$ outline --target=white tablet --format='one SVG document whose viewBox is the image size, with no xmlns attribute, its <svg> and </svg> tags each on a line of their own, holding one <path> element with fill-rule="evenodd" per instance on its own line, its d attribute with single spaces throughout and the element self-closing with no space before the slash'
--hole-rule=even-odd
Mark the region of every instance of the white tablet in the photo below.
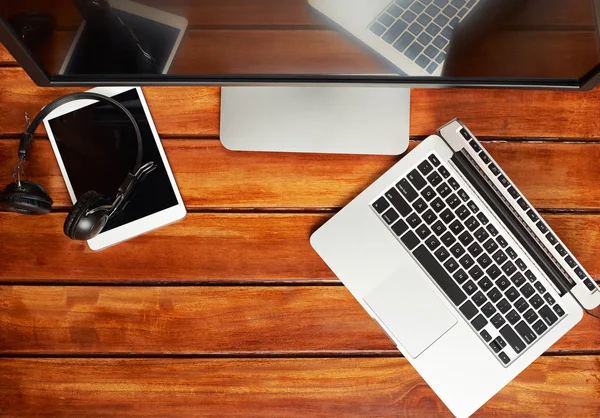
<svg viewBox="0 0 600 418">
<path fill-rule="evenodd" d="M 156 74 L 167 74 L 182 40 L 188 25 L 188 20 L 184 17 L 165 12 L 142 4 L 127 0 L 107 0 L 111 7 L 124 24 L 133 31 L 150 54 L 156 60 Z M 86 22 L 84 21 L 79 28 L 59 72 L 60 75 L 79 74 L 116 74 L 139 73 L 144 72 L 134 68 L 128 68 L 125 57 L 114 56 L 115 51 L 111 49 L 110 43 L 105 39 L 98 39 L 86 29 Z"/>
<path fill-rule="evenodd" d="M 52 112 L 43 120 L 72 202 L 87 191 L 94 190 L 113 199 L 127 174 L 133 170 L 137 153 L 137 142 L 132 123 L 123 112 L 112 106 L 92 100 L 78 100 L 64 105 Z M 121 87 L 101 87 L 89 91 L 111 97 L 123 104 L 134 116 L 141 131 L 143 143 L 143 164 L 152 160 L 157 166 L 136 189 L 130 202 L 112 218 L 98 236 L 88 241 L 91 250 L 99 250 L 184 218 L 186 210 L 144 97 L 141 88 Z"/>
</svg>

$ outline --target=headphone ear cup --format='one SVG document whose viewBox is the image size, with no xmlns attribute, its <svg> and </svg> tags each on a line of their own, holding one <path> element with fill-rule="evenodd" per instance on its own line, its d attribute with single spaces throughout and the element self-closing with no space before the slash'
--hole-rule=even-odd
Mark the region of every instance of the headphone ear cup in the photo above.
<svg viewBox="0 0 600 418">
<path fill-rule="evenodd" d="M 87 212 L 104 204 L 108 204 L 108 199 L 99 193 L 94 191 L 88 191 L 81 196 L 70 211 L 64 223 L 64 232 L 67 237 L 74 240 L 88 240 L 93 238 L 100 233 L 108 221 L 108 211 L 103 210 L 87 215 Z"/>
<path fill-rule="evenodd" d="M 40 184 L 23 181 L 20 184 L 15 182 L 8 185 L 0 195 L 0 209 L 11 212 L 32 215 L 43 215 L 49 213 L 53 202 L 48 193 Z"/>
</svg>

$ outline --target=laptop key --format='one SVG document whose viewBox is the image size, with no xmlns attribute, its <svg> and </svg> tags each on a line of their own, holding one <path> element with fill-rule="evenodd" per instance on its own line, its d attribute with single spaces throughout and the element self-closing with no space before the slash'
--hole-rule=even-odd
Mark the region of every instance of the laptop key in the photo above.
<svg viewBox="0 0 600 418">
<path fill-rule="evenodd" d="M 474 239 L 470 234 L 468 231 L 465 231 L 458 236 L 459 240 L 464 246 L 468 246 L 470 244 L 474 241 Z"/>
<path fill-rule="evenodd" d="M 483 251 L 483 250 L 479 244 L 475 242 L 468 247 L 468 249 L 469 253 L 474 257 L 478 257 Z"/>
<path fill-rule="evenodd" d="M 508 246 L 508 244 L 504 238 L 505 237 L 499 236 L 496 239 L 501 248 L 504 248 Z"/>
<path fill-rule="evenodd" d="M 546 238 L 552 245 L 556 245 L 558 242 L 557 238 L 550 232 L 549 231 L 547 235 L 546 233 Z"/>
<path fill-rule="evenodd" d="M 447 180 L 449 184 L 454 190 L 458 190 L 460 187 L 459 183 L 453 178 L 451 178 Z"/>
<path fill-rule="evenodd" d="M 546 293 L 543 297 L 550 306 L 554 305 L 556 302 L 555 300 L 550 293 Z"/>
<path fill-rule="evenodd" d="M 423 33 L 420 34 L 417 39 L 418 42 L 423 45 L 427 45 L 431 42 L 433 38 L 429 35 L 428 34 L 423 32 Z M 424 26 L 428 24 L 430 22 L 427 22 L 426 24 L 425 22 Z M 418 19 L 419 23 L 424 24 Z M 428 55 L 426 51 L 425 53 Z M 426 15 L 421 15 L 424 16 Z"/>
<path fill-rule="evenodd" d="M 453 233 L 458 235 L 459 234 L 464 230 L 464 225 L 460 222 L 458 220 L 454 220 L 449 226 L 450 229 Z"/>
<path fill-rule="evenodd" d="M 474 237 L 480 242 L 482 242 L 486 241 L 489 237 L 489 235 L 486 230 L 482 227 L 481 227 L 474 233 Z"/>
<path fill-rule="evenodd" d="M 493 280 L 495 280 L 501 275 L 501 271 L 500 270 L 496 265 L 491 265 L 486 271 L 487 275 Z"/>
<path fill-rule="evenodd" d="M 487 294 L 490 300 L 494 303 L 501 299 L 502 295 L 502 293 L 495 287 L 493 287 Z"/>
<path fill-rule="evenodd" d="M 407 29 L 408 25 L 405 21 L 399 19 L 391 26 L 383 36 L 382 39 L 389 44 L 393 44 L 403 32 Z"/>
<path fill-rule="evenodd" d="M 517 273 L 510 277 L 510 279 L 514 285 L 518 288 L 520 288 L 526 281 L 525 277 L 520 273 Z"/>
<path fill-rule="evenodd" d="M 517 290 L 513 287 L 510 287 L 505 293 L 506 296 L 511 302 L 516 300 L 519 296 L 519 294 Z"/>
<path fill-rule="evenodd" d="M 507 322 L 506 321 L 503 316 L 499 313 L 492 317 L 490 321 L 495 328 L 498 329 L 503 325 Z"/>
<path fill-rule="evenodd" d="M 488 322 L 486 318 L 483 315 L 479 314 L 471 321 L 471 325 L 475 328 L 476 331 L 479 331 L 483 329 Z M 489 341 L 484 338 L 483 331 L 482 331 L 482 336 L 486 342 Z M 490 337 L 488 332 L 489 339 L 490 338 L 491 340 L 491 335 Z"/>
<path fill-rule="evenodd" d="M 514 303 L 515 308 L 521 313 L 522 313 L 528 309 L 529 308 L 529 304 L 525 301 L 525 299 L 521 297 L 515 302 Z"/>
<path fill-rule="evenodd" d="M 516 266 L 512 263 L 512 262 L 508 261 L 502 266 L 502 269 L 507 276 L 512 276 L 517 270 Z"/>
<path fill-rule="evenodd" d="M 517 354 L 521 353 L 526 347 L 526 345 L 516 332 L 512 329 L 510 325 L 506 325 L 499 330 L 501 335 L 513 349 Z"/>
<path fill-rule="evenodd" d="M 541 320 L 540 320 L 536 322 L 532 327 L 538 335 L 541 335 L 548 329 L 545 323 Z"/>
<path fill-rule="evenodd" d="M 483 291 L 486 292 L 493 287 L 493 285 L 490 279 L 486 277 L 483 277 L 478 283 L 478 284 Z"/>
<path fill-rule="evenodd" d="M 449 209 L 445 209 L 440 215 L 440 217 L 447 225 L 455 219 L 455 216 L 453 212 Z"/>
<path fill-rule="evenodd" d="M 490 348 L 496 353 L 500 352 L 501 348 L 500 347 L 497 343 L 496 341 L 492 341 L 489 345 Z"/>
<path fill-rule="evenodd" d="M 560 255 L 564 257 L 565 256 L 567 255 L 567 251 L 565 249 L 562 245 L 558 244 L 555 248 Z"/>
<path fill-rule="evenodd" d="M 538 291 L 540 294 L 544 294 L 546 291 L 546 290 L 542 283 L 538 281 L 537 280 L 534 284 L 534 286 Z"/>
<path fill-rule="evenodd" d="M 480 224 L 474 216 L 470 216 L 465 222 L 466 227 L 471 231 L 473 231 L 477 228 L 478 228 Z"/>
<path fill-rule="evenodd" d="M 389 201 L 397 210 L 401 216 L 406 217 L 412 212 L 412 208 L 400 194 L 395 187 L 387 191 L 385 195 Z"/>
<path fill-rule="evenodd" d="M 506 353 L 502 352 L 501 351 L 498 355 L 498 356 L 503 363 L 506 364 L 510 363 L 510 359 Z"/>
<path fill-rule="evenodd" d="M 415 231 L 419 237 L 423 240 L 428 237 L 431 233 L 430 229 L 425 224 L 421 224 Z"/>
<path fill-rule="evenodd" d="M 434 254 L 438 259 L 441 263 L 442 262 L 447 259 L 450 255 L 448 251 L 442 246 L 436 250 Z"/>
<path fill-rule="evenodd" d="M 529 206 L 527 202 L 522 198 L 519 198 L 517 202 L 520 207 L 525 211 L 527 211 L 529 208 Z"/>
<path fill-rule="evenodd" d="M 467 270 L 473 266 L 474 262 L 472 258 L 468 255 L 467 254 L 463 256 L 459 261 L 463 268 L 467 269 Z"/>
<path fill-rule="evenodd" d="M 416 236 L 414 232 L 410 231 L 409 230 L 406 234 L 401 237 L 401 240 L 408 249 L 411 250 L 417 246 L 420 242 L 419 238 Z"/>
<path fill-rule="evenodd" d="M 411 46 L 404 52 L 405 56 L 412 60 L 413 60 L 421 53 L 424 48 L 423 46 L 416 42 L 413 42 Z"/>
<path fill-rule="evenodd" d="M 396 185 L 397 188 L 408 202 L 412 202 L 413 201 L 418 197 L 418 193 L 416 191 L 410 183 L 406 178 L 403 178 Z"/>
<path fill-rule="evenodd" d="M 529 283 L 521 288 L 521 292 L 526 299 L 528 299 L 535 294 L 535 290 L 533 288 Z"/>
<path fill-rule="evenodd" d="M 461 203 L 459 198 L 454 194 L 451 194 L 446 200 L 446 202 L 451 209 L 456 209 L 460 204 Z"/>
<path fill-rule="evenodd" d="M 426 69 L 429 65 L 431 62 L 431 60 L 424 55 L 422 53 L 415 61 L 417 65 L 423 69 Z"/>
<path fill-rule="evenodd" d="M 477 292 L 477 287 L 475 283 L 471 280 L 470 280 L 462 286 L 463 289 L 467 295 L 472 295 L 476 290 Z"/>
<path fill-rule="evenodd" d="M 382 13 L 377 20 L 385 26 L 387 27 L 391 26 L 394 22 L 395 21 L 394 17 L 386 13 Z"/>
<path fill-rule="evenodd" d="M 485 342 L 487 342 L 491 341 L 491 336 L 486 330 L 482 330 L 480 333 L 480 335 Z M 484 326 L 487 325 L 487 321 L 482 315 L 480 315 L 472 321 L 472 325 L 474 321 L 482 321 L 479 319 L 481 316 L 486 323 Z"/>
<path fill-rule="evenodd" d="M 471 301 L 467 300 L 459 309 L 463 315 L 464 315 L 467 320 L 471 320 L 474 316 L 478 314 L 478 310 L 474 304 Z"/>
<path fill-rule="evenodd" d="M 567 256 L 565 259 L 566 263 L 572 268 L 575 268 L 577 265 L 575 261 L 571 256 Z"/>
<path fill-rule="evenodd" d="M 438 239 L 433 235 L 430 236 L 430 237 L 425 240 L 425 243 L 430 250 L 432 251 L 434 250 L 441 245 Z"/>
<path fill-rule="evenodd" d="M 512 310 L 506 314 L 506 318 L 510 324 L 514 325 L 515 324 L 521 319 L 520 315 L 514 309 Z"/>
<path fill-rule="evenodd" d="M 425 201 L 421 198 L 418 198 L 413 204 L 413 208 L 419 213 L 422 213 L 426 208 L 427 210 L 427 205 Z"/>
<path fill-rule="evenodd" d="M 524 274 L 530 282 L 534 282 L 536 279 L 535 275 L 529 270 L 526 270 Z"/>
<path fill-rule="evenodd" d="M 584 284 L 590 291 L 594 291 L 596 287 L 595 286 L 594 282 L 589 278 L 588 278 L 584 280 Z"/>
<path fill-rule="evenodd" d="M 496 281 L 496 285 L 503 291 L 507 289 L 510 285 L 510 283 L 506 276 L 502 276 Z"/>
<path fill-rule="evenodd" d="M 414 250 L 413 254 L 424 269 L 428 272 L 431 277 L 445 293 L 455 306 L 460 306 L 466 299 L 466 295 L 434 257 L 425 246 L 421 245 Z"/>
<path fill-rule="evenodd" d="M 432 186 L 427 186 L 426 188 L 421 191 L 421 195 L 425 198 L 425 200 L 429 202 L 430 201 L 435 197 L 435 191 L 430 187 Z"/>
<path fill-rule="evenodd" d="M 565 313 L 563 309 L 562 309 L 560 305 L 555 305 L 553 308 L 553 309 L 558 316 L 558 317 L 562 317 Z"/>
<path fill-rule="evenodd" d="M 460 258 L 465 252 L 464 248 L 459 244 L 455 244 L 450 250 L 450 251 L 456 258 Z"/>
<path fill-rule="evenodd" d="M 487 229 L 491 236 L 494 237 L 499 234 L 497 230 L 492 224 L 488 225 L 486 229 Z"/>
<path fill-rule="evenodd" d="M 460 269 L 454 273 L 453 276 L 453 277 L 458 284 L 462 284 L 468 279 L 468 275 L 467 274 L 464 270 Z"/>
<path fill-rule="evenodd" d="M 492 256 L 495 262 L 500 265 L 504 264 L 508 259 L 507 255 L 505 254 L 503 250 L 499 249 L 499 250 L 495 252 Z"/>
<path fill-rule="evenodd" d="M 528 323 L 531 324 L 536 321 L 539 317 L 536 312 L 532 309 L 529 309 L 528 311 L 523 314 L 523 316 Z"/>
<path fill-rule="evenodd" d="M 432 23 L 429 24 L 425 30 L 430 36 L 434 37 L 439 34 L 439 33 L 441 29 L 438 25 L 432 22 Z"/>
<path fill-rule="evenodd" d="M 500 336 L 498 336 L 494 341 L 501 349 L 505 348 L 507 344 L 505 340 Z"/>
<path fill-rule="evenodd" d="M 429 209 L 424 213 L 423 212 L 422 217 L 425 222 L 430 225 L 437 220 L 437 217 L 434 212 L 430 209 Z"/>
<path fill-rule="evenodd" d="M 416 13 L 416 14 L 420 14 L 425 8 L 426 7 L 422 4 L 416 1 L 414 2 L 413 2 L 409 9 Z"/>
<path fill-rule="evenodd" d="M 477 214 L 478 221 L 479 220 L 483 225 L 487 225 L 489 222 L 488 218 L 481 212 Z M 489 232 L 489 229 L 488 230 Z"/>
<path fill-rule="evenodd" d="M 539 314 L 542 318 L 548 325 L 552 325 L 557 322 L 558 318 L 555 314 L 551 309 L 551 308 L 547 306 L 543 306 L 538 312 Z"/>
<path fill-rule="evenodd" d="M 451 232 L 446 232 L 441 238 L 442 242 L 448 247 L 450 247 L 455 241 L 456 243 L 456 239 Z"/>
<path fill-rule="evenodd" d="M 527 268 L 526 264 L 524 263 L 522 259 L 518 258 L 519 259 L 515 260 L 515 263 L 517 266 L 521 271 L 525 271 Z"/>
<path fill-rule="evenodd" d="M 377 201 L 372 204 L 372 206 L 376 211 L 379 214 L 381 214 L 390 207 L 390 205 L 388 201 L 382 196 Z"/>
<path fill-rule="evenodd" d="M 448 179 L 450 177 L 450 173 L 445 166 L 442 166 L 438 169 L 440 173 L 445 179 Z"/>
<path fill-rule="evenodd" d="M 480 291 L 478 291 L 474 296 L 473 294 L 472 299 L 474 303 L 478 306 L 480 306 L 487 302 L 487 299 L 485 295 Z"/>
<path fill-rule="evenodd" d="M 483 277 L 484 273 L 483 272 L 479 266 L 475 265 L 470 269 L 468 273 L 473 279 L 478 280 L 482 277 Z"/>
<path fill-rule="evenodd" d="M 435 211 L 437 213 L 441 212 L 446 206 L 443 200 L 439 197 L 437 197 L 431 202 L 431 206 Z"/>
<path fill-rule="evenodd" d="M 544 301 L 543 300 L 539 295 L 534 295 L 530 300 L 530 302 L 534 309 L 538 309 L 544 305 Z"/>
<path fill-rule="evenodd" d="M 408 32 L 404 32 L 396 41 L 393 45 L 394 48 L 400 52 L 404 52 L 408 47 L 414 40 L 415 38 L 412 34 Z"/>
<path fill-rule="evenodd" d="M 408 229 L 408 225 L 401 219 L 392 226 L 392 228 L 393 232 L 398 236 L 400 236 L 405 233 Z"/>
<path fill-rule="evenodd" d="M 436 189 L 438 193 L 441 197 L 445 199 L 452 191 L 449 186 L 445 183 L 441 185 Z"/>
<path fill-rule="evenodd" d="M 370 27 L 371 33 L 372 31 L 375 35 L 380 36 L 384 34 L 387 29 L 384 25 L 378 22 L 374 22 Z"/>
<path fill-rule="evenodd" d="M 522 321 L 514 327 L 517 332 L 527 344 L 532 344 L 537 338 L 537 336 L 526 323 L 525 321 Z"/>
<path fill-rule="evenodd" d="M 469 197 L 467 193 L 463 190 L 465 189 L 461 189 L 457 192 L 459 196 L 464 202 L 465 202 L 469 201 Z"/>
<path fill-rule="evenodd" d="M 492 254 L 498 249 L 498 245 L 493 239 L 489 239 L 483 244 L 483 248 L 489 253 L 487 254 Z"/>
<path fill-rule="evenodd" d="M 403 9 L 398 6 L 399 5 L 393 4 L 386 10 L 387 12 L 387 13 L 395 17 L 396 18 L 400 17 L 403 11 Z"/>
<path fill-rule="evenodd" d="M 444 264 L 444 266 L 449 273 L 453 273 L 459 266 L 457 261 L 453 258 L 449 258 Z"/>
<path fill-rule="evenodd" d="M 492 260 L 488 255 L 484 253 L 477 259 L 478 263 L 484 268 L 486 268 L 491 265 L 492 261 Z"/>
<path fill-rule="evenodd" d="M 467 208 L 463 205 L 461 205 L 456 211 L 457 216 L 462 220 L 466 219 L 470 214 Z"/>
<path fill-rule="evenodd" d="M 382 216 L 382 217 L 387 224 L 390 225 L 392 224 L 400 218 L 399 214 L 392 208 L 389 208 Z"/>
<path fill-rule="evenodd" d="M 496 304 L 497 309 L 503 314 L 507 312 L 511 309 L 511 305 L 510 304 L 506 299 L 502 299 L 501 301 Z"/>
<path fill-rule="evenodd" d="M 443 234 L 447 229 L 445 225 L 440 221 L 439 220 L 431 226 L 432 231 L 439 236 Z"/>
<path fill-rule="evenodd" d="M 493 304 L 492 304 L 489 302 L 485 304 L 481 309 L 484 315 L 489 318 L 490 317 L 496 313 L 496 309 Z"/>
</svg>

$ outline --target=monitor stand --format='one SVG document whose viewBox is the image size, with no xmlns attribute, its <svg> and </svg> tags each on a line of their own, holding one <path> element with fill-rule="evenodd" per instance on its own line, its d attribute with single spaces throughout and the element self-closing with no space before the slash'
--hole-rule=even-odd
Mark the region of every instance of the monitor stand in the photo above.
<svg viewBox="0 0 600 418">
<path fill-rule="evenodd" d="M 410 105 L 410 88 L 348 86 L 336 87 L 262 87 L 223 87 L 221 102 L 221 141 L 227 149 L 241 151 L 301 152 L 320 153 L 398 155 L 407 150 L 409 139 Z"/>
</svg>

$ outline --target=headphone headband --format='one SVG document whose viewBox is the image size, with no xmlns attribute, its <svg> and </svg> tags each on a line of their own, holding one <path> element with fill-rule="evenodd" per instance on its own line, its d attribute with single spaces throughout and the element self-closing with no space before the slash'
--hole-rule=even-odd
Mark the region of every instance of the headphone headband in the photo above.
<svg viewBox="0 0 600 418">
<path fill-rule="evenodd" d="M 21 138 L 19 145 L 18 155 L 20 160 L 25 160 L 36 130 L 44 119 L 55 110 L 64 105 L 71 102 L 81 100 L 94 100 L 112 105 L 114 107 L 119 109 L 127 116 L 135 130 L 137 145 L 137 153 L 136 162 L 132 172 L 134 175 L 140 170 L 143 156 L 143 144 L 140 129 L 134 117 L 128 109 L 116 100 L 110 97 L 95 93 L 87 92 L 80 92 L 66 95 L 55 100 L 43 108 L 33 120 Z"/>
</svg>

